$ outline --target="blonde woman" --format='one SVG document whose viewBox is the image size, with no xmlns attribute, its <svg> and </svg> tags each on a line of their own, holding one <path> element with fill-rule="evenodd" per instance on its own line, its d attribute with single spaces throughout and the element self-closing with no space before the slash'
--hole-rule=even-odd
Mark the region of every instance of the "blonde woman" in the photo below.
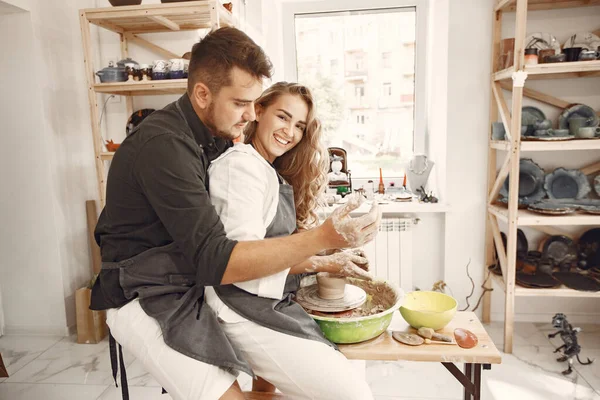
<svg viewBox="0 0 600 400">
<path fill-rule="evenodd" d="M 294 83 L 279 82 L 267 89 L 255 102 L 256 120 L 249 123 L 245 131 L 245 143 L 238 143 L 211 164 L 209 171 L 209 193 L 229 238 L 241 241 L 291 235 L 298 230 L 309 229 L 319 223 L 315 212 L 318 194 L 323 191 L 326 180 L 328 156 L 321 142 L 321 126 L 315 115 L 314 102 L 310 91 L 304 86 Z M 335 272 L 346 269 L 348 275 L 365 273 L 355 265 L 366 263 L 364 259 L 349 253 L 338 253 L 331 256 L 314 256 L 302 263 L 276 274 L 259 279 L 216 287 L 207 287 L 205 301 L 217 315 L 222 328 L 240 355 L 251 367 L 255 375 L 260 376 L 286 394 L 295 398 L 320 399 L 338 398 L 367 400 L 373 398 L 369 387 L 332 343 L 325 339 L 317 324 L 292 298 L 304 273 L 324 271 Z"/>
</svg>

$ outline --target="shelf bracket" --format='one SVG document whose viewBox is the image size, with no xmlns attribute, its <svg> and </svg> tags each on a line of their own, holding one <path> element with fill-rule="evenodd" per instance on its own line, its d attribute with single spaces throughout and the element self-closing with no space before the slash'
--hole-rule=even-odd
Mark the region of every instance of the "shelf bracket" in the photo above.
<svg viewBox="0 0 600 400">
<path fill-rule="evenodd" d="M 504 162 L 497 176 L 489 196 L 488 200 L 488 204 L 493 203 L 499 193 L 500 189 L 509 173 L 511 157 L 511 153 L 507 151 Z"/>
<path fill-rule="evenodd" d="M 151 42 L 132 33 L 124 33 L 127 40 L 138 45 L 156 53 L 168 59 L 176 58 L 180 58 L 180 56 Z"/>
<path fill-rule="evenodd" d="M 536 226 L 529 226 L 532 228 L 540 232 L 547 234 L 551 236 L 559 235 L 566 236 L 572 239 L 574 239 L 573 235 L 560 230 L 552 226 L 534 225 Z"/>
<path fill-rule="evenodd" d="M 501 234 L 496 217 L 496 216 L 489 214 L 490 226 L 491 226 L 494 239 L 494 243 L 503 276 L 508 276 L 506 275 L 507 267 L 507 253 L 506 249 L 502 240 Z"/>
<path fill-rule="evenodd" d="M 590 175 L 599 171 L 600 171 L 600 161 L 589 165 L 581 169 L 581 173 L 582 172 L 586 175 Z"/>
<path fill-rule="evenodd" d="M 497 0 L 496 3 L 494 10 L 496 11 L 500 11 L 504 8 L 509 4 L 515 0 Z"/>
<path fill-rule="evenodd" d="M 560 108 L 564 109 L 571 105 L 571 103 L 550 95 L 528 88 L 523 88 L 523 95 L 529 98 Z M 500 82 L 501 88 L 512 92 L 512 85 L 506 82 Z"/>
<path fill-rule="evenodd" d="M 174 31 L 178 31 L 180 30 L 180 26 L 176 23 L 163 16 L 156 15 L 158 16 L 148 16 L 149 19 L 153 20 L 153 21 L 162 25 Z"/>
<path fill-rule="evenodd" d="M 511 125 L 511 118 L 509 110 L 505 100 L 500 89 L 500 86 L 498 82 L 493 82 L 492 87 L 493 94 L 497 104 L 500 110 L 500 115 L 504 125 L 507 138 L 508 142 L 512 142 Z"/>
</svg>

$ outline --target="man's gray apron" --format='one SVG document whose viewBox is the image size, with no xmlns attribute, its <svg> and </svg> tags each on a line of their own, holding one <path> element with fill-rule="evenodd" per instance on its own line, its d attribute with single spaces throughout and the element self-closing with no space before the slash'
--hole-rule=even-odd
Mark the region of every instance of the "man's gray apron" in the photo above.
<svg viewBox="0 0 600 400">
<path fill-rule="evenodd" d="M 209 306 L 202 306 L 204 301 L 204 287 L 196 284 L 195 268 L 184 257 L 175 242 L 162 247 L 153 248 L 131 258 L 118 262 L 102 262 L 102 269 L 119 269 L 119 282 L 128 301 L 139 297 L 140 305 L 145 313 L 156 320 L 160 325 L 165 343 L 170 347 L 187 356 L 203 362 L 223 368 L 231 372 L 235 370 L 254 376 L 251 367 L 243 358 L 242 354 L 233 346 L 220 326 L 218 319 L 214 311 Z M 121 385 L 124 400 L 128 399 L 127 383 L 121 348 L 119 344 L 119 361 L 121 372 Z M 116 383 L 117 366 L 116 343 L 111 334 L 109 340 L 113 377 Z M 179 111 L 185 119 L 178 103 L 176 104 Z M 198 268 L 210 268 L 209 264 Z"/>
<path fill-rule="evenodd" d="M 305 275 L 288 275 L 285 286 L 282 300 L 259 297 L 243 290 L 232 284 L 214 287 L 215 291 L 221 300 L 230 308 L 243 317 L 262 326 L 287 334 L 302 338 L 319 341 L 335 348 L 338 348 L 327 340 L 317 324 L 305 311 L 300 305 L 292 300 L 293 294 L 298 290 L 301 278 Z M 278 176 L 280 181 L 279 190 L 279 200 L 275 217 L 267 229 L 265 238 L 269 238 L 292 235 L 296 228 L 296 217 L 292 186 L 282 182 L 282 178 Z"/>
</svg>

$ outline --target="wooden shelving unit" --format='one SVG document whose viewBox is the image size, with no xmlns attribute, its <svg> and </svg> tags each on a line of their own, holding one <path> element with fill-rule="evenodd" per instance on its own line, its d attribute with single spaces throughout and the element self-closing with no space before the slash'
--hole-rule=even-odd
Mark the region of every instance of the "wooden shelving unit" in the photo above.
<svg viewBox="0 0 600 400">
<path fill-rule="evenodd" d="M 490 82 L 492 90 L 492 98 L 490 108 L 490 125 L 500 117 L 505 127 L 508 139 L 503 141 L 489 140 L 488 193 L 488 216 L 486 230 L 486 266 L 494 263 L 494 248 L 497 253 L 503 276 L 492 275 L 493 279 L 485 284 L 490 289 L 493 281 L 503 288 L 505 301 L 504 347 L 505 353 L 512 353 L 515 304 L 515 297 L 573 297 L 600 298 L 600 293 L 581 292 L 562 287 L 554 289 L 532 289 L 516 286 L 515 278 L 517 250 L 517 228 L 527 226 L 551 235 L 563 234 L 561 226 L 600 226 L 600 216 L 581 213 L 562 216 L 547 216 L 518 208 L 519 164 L 521 152 L 600 150 L 600 140 L 574 140 L 555 142 L 533 141 L 522 141 L 520 133 L 523 96 L 560 108 L 567 108 L 571 103 L 556 97 L 525 87 L 527 81 L 534 79 L 591 78 L 600 77 L 600 61 L 585 61 L 524 66 L 524 45 L 527 28 L 527 12 L 532 11 L 594 6 L 600 6 L 600 0 L 497 0 L 494 9 L 492 50 L 492 64 L 494 68 L 500 53 L 501 30 L 504 14 L 509 13 L 516 18 L 515 31 L 515 44 L 513 66 L 503 70 L 492 72 Z M 507 176 L 509 176 L 509 192 L 508 205 L 496 203 L 499 192 Z M 483 322 L 490 322 L 491 294 L 486 292 L 483 303 Z M 498 224 L 500 220 L 507 225 L 507 245 L 505 249 Z M 586 175 L 600 171 L 600 161 L 581 169 Z M 512 92 L 511 110 L 505 101 L 503 90 Z M 504 153 L 504 158 L 501 168 L 497 171 L 497 154 L 500 150 Z"/>
<path fill-rule="evenodd" d="M 98 104 L 98 94 L 112 94 L 126 96 L 127 116 L 133 112 L 133 96 L 176 94 L 183 94 L 187 86 L 187 79 L 133 82 L 97 83 L 95 72 L 99 69 L 93 65 L 94 53 L 90 30 L 92 24 L 116 33 L 119 37 L 121 48 L 121 57 L 126 58 L 129 54 L 129 45 L 134 44 L 145 48 L 166 59 L 181 58 L 181 54 L 176 54 L 145 39 L 139 34 L 162 32 L 174 32 L 194 30 L 225 26 L 236 26 L 237 22 L 232 14 L 224 8 L 218 0 L 198 0 L 200 1 L 133 6 L 112 7 L 80 10 L 80 22 L 84 55 L 85 72 L 87 80 L 91 122 L 101 207 L 105 205 L 106 197 L 105 179 L 106 173 L 106 161 L 112 160 L 114 153 L 104 151 L 103 139 L 101 134 Z"/>
</svg>

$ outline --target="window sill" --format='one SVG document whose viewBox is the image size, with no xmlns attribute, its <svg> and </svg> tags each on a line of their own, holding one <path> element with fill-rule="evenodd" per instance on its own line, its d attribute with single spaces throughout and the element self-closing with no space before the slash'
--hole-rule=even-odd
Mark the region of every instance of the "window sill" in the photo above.
<svg viewBox="0 0 600 400">
<path fill-rule="evenodd" d="M 382 213 L 383 217 L 389 217 L 397 214 L 414 213 L 447 213 L 450 209 L 450 205 L 443 203 L 420 203 L 416 201 L 405 203 L 393 202 L 395 203 L 381 204 L 379 207 Z M 369 210 L 371 206 L 370 203 L 365 203 L 349 214 L 352 216 L 356 216 L 366 214 Z M 324 208 L 319 212 L 319 216 L 324 217 L 328 216 L 338 205 Z"/>
</svg>

